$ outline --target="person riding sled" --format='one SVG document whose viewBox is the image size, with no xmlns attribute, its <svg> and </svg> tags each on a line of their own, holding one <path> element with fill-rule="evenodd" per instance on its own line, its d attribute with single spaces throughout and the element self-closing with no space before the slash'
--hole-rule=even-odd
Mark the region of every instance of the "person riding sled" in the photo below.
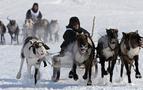
<svg viewBox="0 0 143 90">
<path fill-rule="evenodd" d="M 74 42 L 75 40 L 76 42 L 77 36 L 77 35 L 82 33 L 86 35 L 88 35 L 86 36 L 90 39 L 91 43 L 90 41 L 89 44 L 93 49 L 94 50 L 95 50 L 95 46 L 90 36 L 89 32 L 81 27 L 80 26 L 80 22 L 78 18 L 79 17 L 73 16 L 75 17 L 71 17 L 69 21 L 69 23 L 66 27 L 66 30 L 63 36 L 64 41 L 63 42 L 60 47 L 61 47 L 60 56 L 64 56 L 64 52 L 67 47 L 69 44 Z"/>
<path fill-rule="evenodd" d="M 26 14 L 26 19 L 32 19 L 34 23 L 35 23 L 41 19 L 42 19 L 42 14 L 40 10 L 39 12 L 39 7 L 38 3 L 34 3 L 31 9 L 28 10 Z"/>
</svg>

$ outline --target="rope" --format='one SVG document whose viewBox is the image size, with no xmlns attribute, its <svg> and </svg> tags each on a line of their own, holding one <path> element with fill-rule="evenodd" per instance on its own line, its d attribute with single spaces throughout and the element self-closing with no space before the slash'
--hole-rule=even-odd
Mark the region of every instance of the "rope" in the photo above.
<svg viewBox="0 0 143 90">
<path fill-rule="evenodd" d="M 46 60 L 51 67 L 55 66 L 48 60 Z M 51 55 L 49 56 L 56 54 L 60 52 L 55 52 L 53 53 L 48 53 L 48 55 Z"/>
<path fill-rule="evenodd" d="M 47 60 L 48 64 L 52 67 L 54 66 Z"/>
</svg>

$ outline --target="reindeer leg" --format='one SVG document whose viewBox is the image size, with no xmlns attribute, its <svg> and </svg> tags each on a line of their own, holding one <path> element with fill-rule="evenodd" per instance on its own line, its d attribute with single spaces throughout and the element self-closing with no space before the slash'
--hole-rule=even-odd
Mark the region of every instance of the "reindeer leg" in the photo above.
<svg viewBox="0 0 143 90">
<path fill-rule="evenodd" d="M 125 67 L 127 71 L 128 81 L 128 83 L 131 83 L 131 76 L 130 78 L 131 71 L 129 67 L 128 63 L 125 63 Z"/>
<path fill-rule="evenodd" d="M 85 65 L 85 72 L 83 76 L 83 79 L 86 80 L 87 78 L 88 70 L 88 66 L 86 62 Z"/>
<path fill-rule="evenodd" d="M 73 66 L 73 78 L 74 80 L 78 80 L 78 74 L 77 76 L 76 71 L 77 65 L 75 63 Z"/>
<path fill-rule="evenodd" d="M 72 69 L 69 73 L 69 78 L 73 78 L 73 72 Z"/>
<path fill-rule="evenodd" d="M 122 62 L 121 67 L 120 76 L 122 79 L 123 73 L 124 64 Z"/>
<path fill-rule="evenodd" d="M 4 42 L 4 34 L 1 34 L 1 43 L 3 46 Z"/>
<path fill-rule="evenodd" d="M 18 44 L 19 44 L 18 34 L 16 34 L 17 45 Z"/>
<path fill-rule="evenodd" d="M 116 60 L 115 58 L 112 62 L 110 70 L 110 82 L 112 82 L 112 80 L 113 72 L 116 61 Z"/>
<path fill-rule="evenodd" d="M 91 77 L 92 71 L 92 61 L 89 61 L 89 66 L 88 70 L 89 68 L 88 72 L 89 76 L 88 74 L 89 77 L 88 80 L 87 85 L 92 85 Z"/>
<path fill-rule="evenodd" d="M 105 60 L 103 59 L 101 59 L 100 63 L 101 61 L 101 75 L 103 79 L 104 75 L 107 75 L 108 74 L 106 70 L 105 69 Z"/>
<path fill-rule="evenodd" d="M 138 64 L 138 57 L 139 59 L 138 55 L 134 57 L 135 61 L 136 73 L 135 77 L 137 78 L 141 78 L 142 77 L 139 71 Z"/>
<path fill-rule="evenodd" d="M 107 70 L 110 74 L 111 68 L 111 61 L 109 59 L 108 63 L 108 67 Z"/>
<path fill-rule="evenodd" d="M 52 37 L 52 33 L 50 33 L 50 41 L 53 41 Z"/>
<path fill-rule="evenodd" d="M 12 34 L 10 34 L 11 38 L 11 45 L 13 41 L 13 37 Z"/>
<path fill-rule="evenodd" d="M 76 69 L 77 67 L 75 63 L 74 62 L 72 69 L 69 73 L 69 78 L 73 78 L 74 80 L 78 80 L 78 75 L 76 73 Z"/>
<path fill-rule="evenodd" d="M 2 33 L 1 35 L 1 45 L 2 43 Z"/>
<path fill-rule="evenodd" d="M 59 37 L 58 33 L 55 33 L 55 42 L 58 42 L 59 41 Z"/>
<path fill-rule="evenodd" d="M 39 69 L 37 68 L 35 68 L 35 72 L 34 76 L 35 84 L 36 86 L 37 80 L 37 76 Z"/>
<path fill-rule="evenodd" d="M 5 42 L 5 38 L 3 33 L 2 35 L 2 43 L 4 46 Z"/>
<path fill-rule="evenodd" d="M 16 78 L 19 79 L 21 78 L 21 73 L 24 61 L 24 58 L 21 58 L 21 62 L 19 72 L 17 74 Z"/>
<path fill-rule="evenodd" d="M 38 80 L 40 79 L 40 72 L 39 67 L 40 69 L 40 63 L 37 63 L 35 67 L 35 72 L 34 76 L 35 84 L 36 85 Z"/>
<path fill-rule="evenodd" d="M 29 78 L 32 79 L 31 68 L 31 64 L 30 66 L 27 62 L 27 69 Z"/>
</svg>

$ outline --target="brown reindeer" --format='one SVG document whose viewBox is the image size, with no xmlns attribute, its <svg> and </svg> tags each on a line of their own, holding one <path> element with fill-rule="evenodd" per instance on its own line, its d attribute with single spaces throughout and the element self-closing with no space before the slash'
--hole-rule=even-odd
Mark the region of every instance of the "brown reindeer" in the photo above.
<svg viewBox="0 0 143 90">
<path fill-rule="evenodd" d="M 94 51 L 93 44 L 90 38 L 83 34 L 79 34 L 81 35 L 77 35 L 77 40 L 69 45 L 67 47 L 65 51 L 65 55 L 63 56 L 61 56 L 57 55 L 53 56 L 53 64 L 54 68 L 53 69 L 53 73 L 52 80 L 54 81 L 58 81 L 60 77 L 60 69 L 62 65 L 63 61 L 69 61 L 67 60 L 71 61 L 72 68 L 70 72 L 69 73 L 69 78 L 73 78 L 74 80 L 78 80 L 78 76 L 76 72 L 77 66 L 79 66 L 83 64 L 85 65 L 85 72 L 83 76 L 83 79 L 87 79 L 88 77 L 87 85 L 91 85 L 92 83 L 91 78 L 92 68 L 92 64 L 94 57 Z"/>
<path fill-rule="evenodd" d="M 122 35 L 123 33 L 123 36 L 120 43 L 120 57 L 122 62 L 121 67 L 121 75 L 120 75 L 122 78 L 123 68 L 124 64 L 127 72 L 128 79 L 128 83 L 131 83 L 131 75 L 130 77 L 131 71 L 131 67 L 133 66 L 133 62 L 135 62 L 135 70 L 136 74 L 135 77 L 137 78 L 141 78 L 141 75 L 139 71 L 138 64 L 139 54 L 140 48 L 141 48 L 143 44 L 142 43 L 142 39 L 143 39 L 138 33 L 138 31 L 134 32 L 124 33 L 123 31 Z"/>
<path fill-rule="evenodd" d="M 0 31 L 1 39 L 0 43 L 3 44 L 5 44 L 5 39 L 4 35 L 6 32 L 6 28 L 2 21 L 0 21 Z"/>
</svg>

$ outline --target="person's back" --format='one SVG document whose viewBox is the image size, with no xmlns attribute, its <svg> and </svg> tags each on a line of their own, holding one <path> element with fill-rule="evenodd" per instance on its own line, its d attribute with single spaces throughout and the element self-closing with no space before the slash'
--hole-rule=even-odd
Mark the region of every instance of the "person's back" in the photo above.
<svg viewBox="0 0 143 90">
<path fill-rule="evenodd" d="M 35 22 L 39 20 L 42 19 L 42 15 L 40 11 L 39 12 L 39 8 L 38 3 L 34 3 L 31 9 L 28 10 L 26 14 L 26 19 L 32 19 L 34 23 Z"/>
</svg>

